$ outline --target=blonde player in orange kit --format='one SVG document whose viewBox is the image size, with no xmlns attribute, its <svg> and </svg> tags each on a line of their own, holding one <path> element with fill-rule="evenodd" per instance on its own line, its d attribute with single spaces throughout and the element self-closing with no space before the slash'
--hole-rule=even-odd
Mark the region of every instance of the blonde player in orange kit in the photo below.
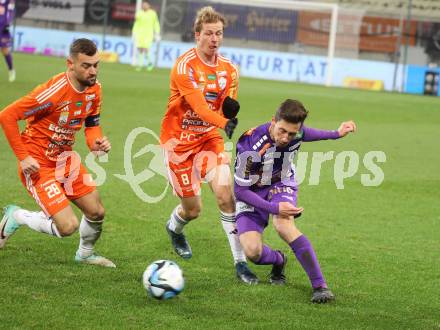
<svg viewBox="0 0 440 330">
<path fill-rule="evenodd" d="M 99 123 L 101 102 L 101 86 L 97 79 L 99 56 L 96 46 L 90 39 L 78 39 L 72 43 L 67 61 L 67 72 L 58 74 L 45 83 L 35 88 L 32 92 L 8 106 L 0 114 L 0 123 L 9 142 L 19 162 L 19 174 L 23 184 L 42 210 L 41 212 L 32 212 L 13 205 L 5 206 L 3 219 L 0 223 L 0 248 L 4 247 L 5 243 L 20 225 L 26 225 L 36 231 L 59 237 L 72 235 L 79 227 L 80 237 L 80 244 L 75 256 L 77 262 L 99 265 L 107 267 L 116 267 L 112 261 L 95 253 L 94 246 L 101 234 L 104 217 L 104 209 L 97 191 L 84 166 L 80 163 L 79 156 L 72 151 L 76 133 L 85 124 L 86 141 L 90 150 L 96 153 L 109 153 L 111 145 L 107 137 L 103 136 Z M 69 201 L 73 202 L 83 213 L 80 226 Z M 26 120 L 26 129 L 20 134 L 18 120 Z"/>
<path fill-rule="evenodd" d="M 194 25 L 196 46 L 178 58 L 171 72 L 170 85 L 171 93 L 166 113 L 162 122 L 160 139 L 166 156 L 170 182 L 181 201 L 172 213 L 166 227 L 175 251 L 181 257 L 187 259 L 192 258 L 192 252 L 183 232 L 184 226 L 198 217 L 201 211 L 200 185 L 202 180 L 207 180 L 216 198 L 221 215 L 221 221 L 229 241 L 235 264 L 237 277 L 244 282 L 250 284 L 257 283 L 258 279 L 248 268 L 245 255 L 238 239 L 235 222 L 235 205 L 232 189 L 228 156 L 224 152 L 224 141 L 216 128 L 224 129 L 230 139 L 237 124 L 236 115 L 240 106 L 236 100 L 238 87 L 238 71 L 231 61 L 218 54 L 223 38 L 225 18 L 211 7 L 203 7 L 197 14 Z"/>
</svg>

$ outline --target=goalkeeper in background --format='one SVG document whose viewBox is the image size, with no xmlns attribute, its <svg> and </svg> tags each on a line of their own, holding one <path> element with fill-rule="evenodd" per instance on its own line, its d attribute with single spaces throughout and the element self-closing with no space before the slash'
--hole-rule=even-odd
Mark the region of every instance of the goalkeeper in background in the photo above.
<svg viewBox="0 0 440 330">
<path fill-rule="evenodd" d="M 7 64 L 9 77 L 8 79 L 10 83 L 11 82 L 15 81 L 15 71 L 13 67 L 13 63 L 11 51 L 12 43 L 12 37 L 9 30 L 11 24 L 15 13 L 15 0 L 0 0 L 0 45 L 1 51 L 4 57 Z"/>
<path fill-rule="evenodd" d="M 134 64 L 139 72 L 145 64 L 148 71 L 152 71 L 153 65 L 150 59 L 149 50 L 154 40 L 158 41 L 160 37 L 160 26 L 158 17 L 156 12 L 147 1 L 143 1 L 142 4 L 141 10 L 136 12 L 135 19 L 132 31 L 133 38 L 136 49 L 136 55 L 134 58 Z"/>
</svg>

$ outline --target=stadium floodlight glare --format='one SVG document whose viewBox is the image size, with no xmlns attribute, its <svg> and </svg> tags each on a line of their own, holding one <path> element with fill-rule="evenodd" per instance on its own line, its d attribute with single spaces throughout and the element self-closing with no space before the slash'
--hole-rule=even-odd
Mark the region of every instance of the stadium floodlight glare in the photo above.
<svg viewBox="0 0 440 330">
<path fill-rule="evenodd" d="M 307 2 L 303 1 L 277 0 L 253 0 L 250 2 L 246 0 L 206 0 L 209 2 L 236 5 L 277 9 L 299 10 L 316 11 L 324 11 L 331 12 L 331 16 L 327 57 L 327 65 L 326 86 L 331 86 L 333 78 L 333 62 L 335 54 L 336 37 L 338 17 L 338 4 L 334 3 Z"/>
</svg>

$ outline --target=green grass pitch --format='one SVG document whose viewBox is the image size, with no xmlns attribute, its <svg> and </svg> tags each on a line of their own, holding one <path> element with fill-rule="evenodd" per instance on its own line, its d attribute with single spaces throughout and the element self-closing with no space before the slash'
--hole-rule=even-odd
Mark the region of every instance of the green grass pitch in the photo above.
<svg viewBox="0 0 440 330">
<path fill-rule="evenodd" d="M 177 200 L 169 191 L 160 203 L 148 204 L 139 199 L 128 184 L 114 175 L 124 173 L 124 144 L 129 133 L 136 127 L 146 127 L 158 133 L 168 96 L 168 70 L 157 69 L 150 73 L 138 72 L 126 65 L 102 64 L 100 74 L 104 97 L 101 125 L 113 144 L 108 163 L 100 163 L 107 175 L 106 183 L 99 188 L 106 210 L 106 221 L 103 234 L 97 246 L 98 251 L 114 260 L 118 269 L 108 269 L 74 264 L 73 258 L 79 239 L 78 234 L 61 240 L 21 228 L 0 253 L 0 328 L 66 328 L 223 329 L 366 328 L 373 329 L 440 329 L 440 301 L 438 292 L 440 283 L 440 158 L 439 139 L 440 103 L 438 98 L 352 90 L 241 78 L 239 96 L 242 105 L 238 133 L 269 120 L 277 106 L 286 98 L 300 99 L 311 112 L 306 124 L 312 127 L 334 129 L 344 120 L 354 119 L 359 131 L 342 140 L 305 143 L 301 150 L 311 153 L 315 151 L 354 151 L 361 157 L 358 173 L 344 181 L 345 189 L 338 190 L 333 179 L 334 160 L 323 163 L 319 185 L 308 185 L 311 156 L 307 165 L 306 178 L 300 188 L 299 203 L 306 211 L 297 224 L 313 243 L 328 283 L 338 298 L 335 303 L 321 306 L 310 304 L 310 286 L 305 274 L 288 248 L 270 227 L 264 235 L 267 243 L 288 253 L 287 286 L 274 288 L 267 283 L 268 266 L 253 267 L 262 283 L 251 288 L 236 281 L 229 249 L 213 196 L 205 189 L 203 195 L 204 208 L 201 217 L 185 230 L 195 256 L 189 261 L 180 260 L 172 251 L 164 225 Z M 0 66 L 0 109 L 65 68 L 64 60 L 16 54 L 17 82 L 8 84 L 5 66 Z M 176 299 L 160 302 L 147 298 L 141 284 L 141 275 L 148 264 L 158 258 L 178 261 L 186 277 L 186 290 Z M 14 203 L 29 209 L 37 208 L 18 180 L 15 158 L 2 133 L 0 139 L 1 205 Z M 383 183 L 376 187 L 363 187 L 360 175 L 370 173 L 361 162 L 365 154 L 376 150 L 386 153 L 386 162 L 378 164 L 385 174 Z M 165 177 L 157 175 L 141 185 L 145 192 L 158 195 L 166 185 Z M 153 156 L 149 153 L 132 160 L 135 175 L 146 168 Z M 143 134 L 133 144 L 134 153 L 152 139 Z M 76 149 L 84 158 L 86 148 L 82 132 L 77 139 Z"/>
</svg>

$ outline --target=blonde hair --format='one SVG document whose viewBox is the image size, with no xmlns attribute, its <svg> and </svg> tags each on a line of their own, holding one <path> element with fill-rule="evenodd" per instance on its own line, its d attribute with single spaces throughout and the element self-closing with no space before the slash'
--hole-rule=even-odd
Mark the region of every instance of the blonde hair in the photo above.
<svg viewBox="0 0 440 330">
<path fill-rule="evenodd" d="M 202 25 L 206 23 L 216 23 L 220 21 L 222 22 L 224 28 L 225 24 L 225 19 L 223 15 L 218 12 L 214 10 L 214 8 L 210 6 L 208 6 L 201 8 L 197 13 L 197 15 L 194 24 L 194 32 L 200 32 L 202 29 Z"/>
</svg>

